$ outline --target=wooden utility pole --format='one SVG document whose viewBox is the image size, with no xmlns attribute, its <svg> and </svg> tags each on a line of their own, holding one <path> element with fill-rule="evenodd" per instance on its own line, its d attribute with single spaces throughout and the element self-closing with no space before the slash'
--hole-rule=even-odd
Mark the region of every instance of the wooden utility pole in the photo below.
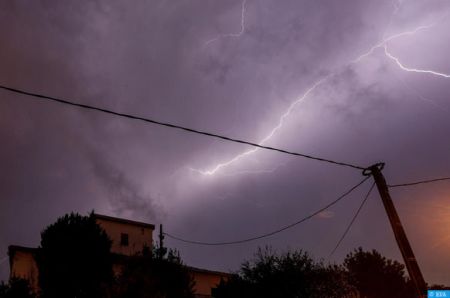
<svg viewBox="0 0 450 298">
<path fill-rule="evenodd" d="M 162 259 L 164 255 L 164 248 L 163 244 L 164 236 L 163 231 L 162 224 L 160 224 L 159 239 L 159 258 Z"/>
<path fill-rule="evenodd" d="M 384 167 L 383 163 L 373 165 L 367 169 L 371 172 L 364 171 L 364 174 L 372 174 L 376 184 L 395 236 L 396 241 L 399 247 L 408 271 L 410 277 L 415 285 L 418 297 L 426 297 L 426 292 L 427 288 L 426 284 L 406 235 L 392 200 L 390 196 L 388 187 L 384 177 L 381 171 Z"/>
</svg>

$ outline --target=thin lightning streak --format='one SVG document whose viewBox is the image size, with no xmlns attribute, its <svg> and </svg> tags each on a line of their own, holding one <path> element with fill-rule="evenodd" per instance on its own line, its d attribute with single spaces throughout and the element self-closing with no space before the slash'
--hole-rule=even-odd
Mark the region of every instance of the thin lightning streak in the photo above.
<svg viewBox="0 0 450 298">
<path fill-rule="evenodd" d="M 426 70 L 414 68 L 407 67 L 402 64 L 398 58 L 394 56 L 388 51 L 387 46 L 388 45 L 384 45 L 384 51 L 385 55 L 396 63 L 401 69 L 405 71 L 410 72 L 420 73 L 429 74 L 446 78 L 450 78 L 450 75 L 448 74 L 443 73 L 430 70 Z"/>
<path fill-rule="evenodd" d="M 223 38 L 238 38 L 244 34 L 245 32 L 245 20 L 246 8 L 246 4 L 247 0 L 243 0 L 241 6 L 241 26 L 240 31 L 236 33 L 232 33 L 222 34 L 216 37 L 205 42 L 204 47 L 209 46 L 210 44 Z"/>
<path fill-rule="evenodd" d="M 317 81 L 312 87 L 311 87 L 299 98 L 290 105 L 284 114 L 282 114 L 277 125 L 258 143 L 262 145 L 272 138 L 275 134 L 283 125 L 286 119 L 291 113 L 298 104 L 303 101 L 320 85 L 330 76 L 328 75 Z M 260 150 L 258 148 L 254 148 L 236 156 L 230 160 L 226 162 L 220 163 L 213 168 L 209 170 L 204 171 L 200 170 L 195 170 L 204 175 L 209 175 L 209 176 L 213 175 L 218 171 L 224 167 L 228 166 L 232 164 L 246 156 L 254 153 Z"/>
<path fill-rule="evenodd" d="M 233 173 L 228 173 L 222 174 L 225 176 L 234 177 L 239 175 L 258 174 L 272 174 L 276 171 L 282 166 L 285 164 L 282 164 L 270 169 L 252 170 L 247 170 L 232 172 Z"/>
<path fill-rule="evenodd" d="M 278 170 L 280 168 L 286 165 L 286 163 L 282 163 L 274 167 L 269 169 L 265 169 L 249 170 L 236 171 L 229 173 L 222 173 L 221 176 L 226 176 L 233 177 L 238 175 L 255 174 L 272 174 Z M 209 175 L 204 173 L 206 172 L 205 171 L 197 170 L 199 169 L 189 168 L 190 171 L 203 175 Z"/>
<path fill-rule="evenodd" d="M 394 9 L 389 18 L 389 21 L 386 27 L 385 33 L 391 26 L 394 18 L 397 15 L 401 8 L 403 3 L 402 4 L 403 0 L 396 0 L 398 1 L 393 1 L 393 5 Z M 383 38 L 384 40 L 386 35 L 384 32 L 383 34 Z"/>
<path fill-rule="evenodd" d="M 291 113 L 298 104 L 303 101 L 320 85 L 331 75 L 328 75 L 319 80 L 311 87 L 298 99 L 292 103 L 283 115 L 281 115 L 278 125 L 274 128 L 272 130 L 260 143 L 263 144 L 267 141 L 271 139 L 275 134 L 283 125 L 285 120 Z"/>
<path fill-rule="evenodd" d="M 220 163 L 216 166 L 210 170 L 204 170 L 206 171 L 194 169 L 193 170 L 203 175 L 211 176 L 213 175 L 217 172 L 224 167 L 228 166 L 232 164 L 246 156 L 256 152 L 259 151 L 259 148 L 254 148 L 238 155 L 232 159 L 226 162 L 222 163 Z"/>
<path fill-rule="evenodd" d="M 384 47 L 387 43 L 395 39 L 405 36 L 415 35 L 416 34 L 420 31 L 424 30 L 429 29 L 436 25 L 437 22 L 434 23 L 429 25 L 421 26 L 420 26 L 415 29 L 411 31 L 402 32 L 394 35 L 389 36 L 389 37 L 384 39 L 377 44 L 372 47 L 366 52 L 362 54 L 355 59 L 350 62 L 350 64 L 354 64 L 358 63 L 363 59 L 367 57 L 373 53 L 376 49 Z"/>
<path fill-rule="evenodd" d="M 423 25 L 418 27 L 413 30 L 409 31 L 401 32 L 382 39 L 379 43 L 373 46 L 366 52 L 362 54 L 348 64 L 352 64 L 359 63 L 362 59 L 367 57 L 373 53 L 376 49 L 384 47 L 387 44 L 391 41 L 401 37 L 414 35 L 423 30 L 427 30 L 430 29 L 435 26 L 443 20 L 447 18 L 448 14 L 448 12 L 442 16 L 432 23 L 427 25 Z M 402 2 L 404 1 L 400 1 L 400 5 Z M 394 14 L 396 13 L 394 10 Z"/>
</svg>

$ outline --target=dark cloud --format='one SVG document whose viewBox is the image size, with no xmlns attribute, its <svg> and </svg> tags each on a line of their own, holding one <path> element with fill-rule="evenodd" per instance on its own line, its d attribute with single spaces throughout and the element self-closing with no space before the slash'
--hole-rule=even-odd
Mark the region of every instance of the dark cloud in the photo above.
<svg viewBox="0 0 450 298">
<path fill-rule="evenodd" d="M 0 82 L 6 85 L 197 128 L 258 142 L 266 137 L 294 101 L 301 98 L 318 80 L 328 77 L 296 105 L 267 144 L 323 157 L 365 165 L 380 161 L 386 161 L 385 175 L 392 183 L 449 175 L 450 157 L 448 79 L 428 74 L 407 72 L 386 56 L 381 46 L 357 62 L 356 58 L 387 37 L 425 25 L 430 28 L 389 41 L 388 49 L 407 66 L 449 73 L 447 55 L 450 45 L 447 35 L 449 5 L 448 1 L 308 1 L 246 0 L 245 29 L 240 36 L 242 1 L 158 1 L 126 3 L 111 1 L 53 3 L 16 1 L 0 3 Z M 360 172 L 262 150 L 247 155 L 211 176 L 203 176 L 195 170 L 209 170 L 252 148 L 124 119 L 44 102 L 0 90 L 0 213 L 0 261 L 9 244 L 38 245 L 40 230 L 66 212 L 75 211 L 85 213 L 93 209 L 101 213 L 164 224 L 168 232 L 196 240 L 223 241 L 249 237 L 288 224 L 330 202 L 362 178 Z M 179 248 L 188 264 L 222 270 L 235 269 L 242 260 L 251 256 L 258 245 L 272 244 L 276 249 L 299 248 L 310 250 L 319 258 L 328 256 L 370 186 L 367 182 L 357 193 L 304 225 L 262 241 L 234 247 L 194 247 L 166 239 L 168 244 Z M 449 261 L 447 231 L 434 226 L 450 226 L 445 220 L 450 190 L 445 183 L 394 192 L 395 202 L 427 280 L 449 284 L 450 277 L 443 265 Z M 376 248 L 389 257 L 401 259 L 379 198 L 374 193 L 333 260 L 339 261 L 353 247 Z M 0 268 L 3 279 L 8 273 L 4 264 Z"/>
<path fill-rule="evenodd" d="M 117 215 L 126 218 L 138 218 L 145 221 L 152 221 L 161 220 L 164 216 L 164 211 L 154 202 L 153 198 L 147 195 L 143 194 L 138 184 L 130 180 L 124 171 L 116 168 L 113 162 L 108 160 L 105 153 L 95 152 L 88 152 L 86 155 L 92 166 L 92 171 L 97 185 L 104 190 L 104 194 L 110 202 L 112 212 Z"/>
</svg>

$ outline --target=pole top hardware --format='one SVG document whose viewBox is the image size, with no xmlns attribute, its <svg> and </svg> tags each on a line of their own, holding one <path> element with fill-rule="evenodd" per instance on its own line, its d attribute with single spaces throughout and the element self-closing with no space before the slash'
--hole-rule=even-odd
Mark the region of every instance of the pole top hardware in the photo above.
<svg viewBox="0 0 450 298">
<path fill-rule="evenodd" d="M 384 168 L 385 164 L 384 162 L 380 162 L 375 164 L 374 164 L 366 168 L 362 171 L 363 176 L 371 176 L 372 174 L 372 169 L 374 168 L 378 168 L 379 171 L 382 171 Z"/>
</svg>

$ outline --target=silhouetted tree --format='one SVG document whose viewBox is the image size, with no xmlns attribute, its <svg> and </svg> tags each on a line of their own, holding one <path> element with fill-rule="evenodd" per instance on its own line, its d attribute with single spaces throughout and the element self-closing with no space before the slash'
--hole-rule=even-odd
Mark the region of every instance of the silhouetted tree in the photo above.
<svg viewBox="0 0 450 298">
<path fill-rule="evenodd" d="M 194 285 L 193 279 L 187 267 L 182 262 L 177 252 L 173 250 L 168 250 L 156 248 L 152 251 L 144 250 L 142 254 L 130 257 L 123 257 L 121 273 L 118 278 L 115 293 L 116 296 L 121 298 L 132 297 L 138 298 L 142 297 L 163 298 L 195 298 L 193 289 Z"/>
<path fill-rule="evenodd" d="M 265 250 L 259 249 L 253 261 L 244 263 L 241 268 L 239 274 L 232 277 L 227 281 L 222 281 L 215 292 L 215 297 L 220 298 L 258 297 L 259 298 L 269 297 L 273 298 L 278 297 L 290 298 L 299 297 L 326 297 L 330 298 L 345 297 L 350 293 L 350 289 L 346 282 L 345 275 L 342 268 L 338 266 L 326 266 L 319 262 L 314 262 L 307 252 L 301 251 L 290 252 L 280 255 L 275 254 L 271 249 L 267 248 Z"/>
<path fill-rule="evenodd" d="M 415 297 L 414 289 L 412 283 L 405 277 L 404 265 L 394 260 L 387 259 L 374 249 L 370 252 L 363 251 L 361 247 L 346 255 L 344 262 L 344 266 L 347 270 L 349 283 L 356 288 L 362 297 L 367 298 L 385 298 L 400 297 L 404 298 Z"/>
<path fill-rule="evenodd" d="M 103 229 L 97 224 L 93 213 L 87 216 L 71 213 L 60 218 L 53 224 L 47 227 L 41 234 L 41 243 L 37 255 L 37 262 L 39 270 L 39 281 L 42 297 L 104 297 L 113 279 L 111 252 L 111 241 Z"/>
<path fill-rule="evenodd" d="M 32 298 L 36 297 L 31 288 L 28 281 L 24 279 L 20 278 L 11 278 L 8 284 L 5 284 L 3 281 L 0 285 L 0 298 Z"/>
</svg>

